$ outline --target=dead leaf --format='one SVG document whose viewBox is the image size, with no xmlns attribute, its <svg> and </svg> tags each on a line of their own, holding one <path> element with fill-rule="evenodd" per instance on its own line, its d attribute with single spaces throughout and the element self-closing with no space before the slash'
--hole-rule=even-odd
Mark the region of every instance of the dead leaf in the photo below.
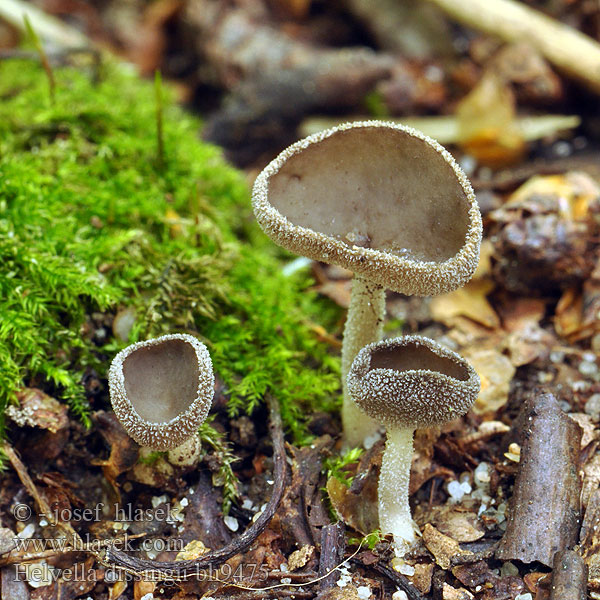
<svg viewBox="0 0 600 600">
<path fill-rule="evenodd" d="M 487 295 L 494 289 L 495 285 L 491 279 L 471 280 L 467 285 L 453 292 L 435 297 L 431 300 L 430 307 L 431 313 L 434 319 L 451 327 L 454 317 L 459 316 L 467 317 L 480 324 L 492 329 L 498 328 L 500 324 L 499 317 L 487 299 Z"/>
<path fill-rule="evenodd" d="M 556 307 L 554 322 L 555 329 L 558 335 L 567 339 L 578 332 L 582 326 L 582 321 L 583 301 L 579 288 L 568 288 L 562 295 Z"/>
<path fill-rule="evenodd" d="M 516 371 L 510 360 L 496 349 L 488 348 L 469 347 L 462 350 L 463 355 L 475 369 L 481 378 L 481 389 L 472 409 L 477 414 L 483 414 L 494 413 L 507 403 L 510 384 Z"/>
<path fill-rule="evenodd" d="M 306 545 L 301 548 L 293 552 L 290 555 L 288 559 L 288 567 L 289 571 L 294 571 L 301 568 L 305 566 L 312 557 L 314 553 L 315 547 L 310 545 Z"/>
<path fill-rule="evenodd" d="M 6 415 L 14 421 L 19 427 L 28 426 L 46 429 L 52 433 L 56 433 L 62 429 L 68 427 L 69 423 L 67 408 L 55 399 L 36 388 L 25 388 L 17 393 L 16 395 L 19 406 L 9 405 L 6 409 Z"/>
<path fill-rule="evenodd" d="M 435 561 L 442 569 L 446 570 L 450 568 L 452 557 L 459 555 L 472 555 L 473 553 L 461 549 L 457 541 L 448 536 L 443 534 L 430 524 L 426 524 L 422 531 L 423 540 L 428 550 L 433 554 Z"/>
<path fill-rule="evenodd" d="M 591 416 L 584 413 L 568 413 L 568 417 L 575 421 L 582 429 L 581 448 L 585 448 L 589 444 L 600 436 L 600 431 L 596 430 L 594 423 Z"/>
<path fill-rule="evenodd" d="M 363 487 L 360 494 L 355 494 L 350 492 L 349 488 L 339 481 L 334 477 L 330 477 L 327 482 L 326 488 L 334 510 L 341 520 L 348 526 L 365 535 L 375 530 L 379 525 L 377 495 L 377 480 L 373 481 Z"/>
<path fill-rule="evenodd" d="M 480 522 L 476 513 L 457 505 L 445 505 L 432 508 L 429 512 L 431 524 L 444 534 L 459 542 L 472 542 L 482 538 L 486 533 Z"/>
<path fill-rule="evenodd" d="M 443 583 L 442 598 L 444 600 L 471 600 L 475 597 L 469 591 L 463 588 L 457 589 L 445 582 Z"/>
</svg>

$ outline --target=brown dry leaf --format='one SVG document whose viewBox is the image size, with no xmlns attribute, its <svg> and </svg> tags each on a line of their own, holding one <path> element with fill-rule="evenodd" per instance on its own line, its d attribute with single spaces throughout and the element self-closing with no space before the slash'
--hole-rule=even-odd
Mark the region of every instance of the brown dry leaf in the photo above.
<svg viewBox="0 0 600 600">
<path fill-rule="evenodd" d="M 442 569 L 447 570 L 450 566 L 452 557 L 459 555 L 472 555 L 473 553 L 469 551 L 462 550 L 457 541 L 448 536 L 444 535 L 430 524 L 426 524 L 422 531 L 423 540 L 428 550 L 433 554 L 435 561 Z"/>
<path fill-rule="evenodd" d="M 504 328 L 509 334 L 503 344 L 512 363 L 516 367 L 528 364 L 539 358 L 547 357 L 556 341 L 553 335 L 541 327 L 539 323 L 545 314 L 545 303 L 541 300 L 525 298 L 515 299 L 511 297 L 502 308 L 501 313 Z"/>
<path fill-rule="evenodd" d="M 481 390 L 473 406 L 473 411 L 477 414 L 485 414 L 494 413 L 507 402 L 510 384 L 516 371 L 511 361 L 504 355 L 494 348 L 484 348 L 473 346 L 463 349 L 463 355 L 475 369 L 481 378 Z"/>
<path fill-rule="evenodd" d="M 556 311 L 554 321 L 554 326 L 558 335 L 567 339 L 578 332 L 582 326 L 582 320 L 583 302 L 580 290 L 576 288 L 568 288 L 562 295 L 556 307 Z"/>
<path fill-rule="evenodd" d="M 314 288 L 317 292 L 331 299 L 339 306 L 346 309 L 349 307 L 350 303 L 352 283 L 350 280 L 329 280 L 319 285 Z"/>
<path fill-rule="evenodd" d="M 559 198 L 558 207 L 558 213 L 561 218 L 571 221 L 580 221 L 587 220 L 590 216 L 590 209 L 597 204 L 600 193 L 600 187 L 587 173 L 572 171 L 565 174 L 544 176 L 533 176 L 516 190 L 509 198 L 501 210 L 503 211 L 521 206 L 531 209 L 538 200 L 546 196 Z M 545 208 L 540 203 L 540 209 Z"/>
<path fill-rule="evenodd" d="M 458 104 L 456 112 L 459 128 L 459 143 L 464 150 L 473 156 L 482 164 L 492 167 L 506 166 L 519 161 L 526 151 L 526 144 L 516 118 L 515 100 L 512 91 L 495 73 L 488 71 L 481 78 L 476 87 Z"/>
<path fill-rule="evenodd" d="M 125 580 L 118 580 L 111 586 L 109 586 L 109 600 L 117 600 L 120 598 L 127 588 L 128 584 Z"/>
<path fill-rule="evenodd" d="M 442 600 L 471 600 L 475 597 L 469 591 L 463 588 L 458 589 L 444 582 L 442 592 Z"/>
<path fill-rule="evenodd" d="M 150 580 L 140 578 L 136 578 L 134 582 L 134 600 L 140 600 L 143 598 L 148 597 L 153 598 L 153 593 L 156 588 L 156 583 Z"/>
<path fill-rule="evenodd" d="M 435 565 L 430 562 L 428 563 L 418 563 L 414 565 L 415 573 L 411 576 L 407 576 L 416 588 L 423 594 L 428 594 L 431 589 L 433 573 Z"/>
<path fill-rule="evenodd" d="M 441 466 L 437 463 L 433 461 L 431 457 L 426 454 L 415 452 L 412 461 L 409 488 L 409 494 L 411 495 L 417 492 L 426 482 L 435 477 L 448 478 L 454 476 L 454 472 L 447 468 Z"/>
<path fill-rule="evenodd" d="M 369 482 L 362 489 L 360 494 L 354 494 L 342 483 L 334 477 L 330 477 L 327 482 L 326 488 L 333 508 L 336 513 L 345 524 L 365 535 L 375 530 L 379 526 L 377 496 L 377 481 Z"/>
<path fill-rule="evenodd" d="M 475 513 L 457 505 L 448 505 L 446 506 L 433 507 L 430 512 L 431 524 L 437 528 L 441 533 L 450 537 L 458 542 L 472 542 L 482 538 L 486 533 Z"/>
<path fill-rule="evenodd" d="M 69 421 L 66 407 L 53 398 L 36 388 L 25 388 L 17 393 L 16 397 L 19 403 L 19 407 L 10 404 L 6 409 L 6 415 L 21 427 L 26 426 L 37 427 L 55 433 L 64 428 L 68 427 Z"/>
<path fill-rule="evenodd" d="M 288 559 L 288 567 L 289 571 L 294 571 L 303 567 L 307 564 L 314 554 L 315 547 L 310 545 L 306 545 L 301 548 L 293 552 L 290 555 Z"/>
<path fill-rule="evenodd" d="M 500 325 L 499 317 L 488 301 L 486 296 L 493 290 L 495 285 L 491 279 L 478 279 L 470 281 L 466 286 L 453 292 L 436 297 L 431 300 L 430 309 L 433 318 L 449 326 L 453 325 L 455 317 L 460 316 L 467 317 L 480 324 L 491 329 L 497 329 Z"/>
<path fill-rule="evenodd" d="M 581 448 L 585 448 L 589 444 L 600 436 L 600 431 L 596 430 L 594 423 L 590 415 L 583 413 L 568 413 L 568 417 L 575 421 L 582 429 Z"/>
<path fill-rule="evenodd" d="M 102 467 L 105 478 L 111 483 L 115 491 L 117 491 L 117 485 L 116 480 L 119 475 L 132 468 L 137 462 L 139 451 L 139 446 L 130 438 L 116 418 L 114 414 L 101 411 L 94 415 L 95 422 L 102 436 L 110 447 L 110 454 L 108 460 L 95 460 L 91 463 Z"/>
</svg>

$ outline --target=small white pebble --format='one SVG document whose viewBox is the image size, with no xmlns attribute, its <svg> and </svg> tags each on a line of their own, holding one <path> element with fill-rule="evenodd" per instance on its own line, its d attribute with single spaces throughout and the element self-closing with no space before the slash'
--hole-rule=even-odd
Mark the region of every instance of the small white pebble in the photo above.
<svg viewBox="0 0 600 600">
<path fill-rule="evenodd" d="M 485 462 L 481 462 L 477 467 L 474 472 L 474 480 L 476 485 L 482 484 L 489 483 L 490 479 L 490 465 Z"/>
<path fill-rule="evenodd" d="M 153 496 L 151 499 L 151 504 L 153 508 L 157 508 L 160 504 L 165 503 L 168 501 L 168 497 L 165 495 L 161 495 L 163 496 Z"/>
<path fill-rule="evenodd" d="M 582 361 L 579 365 L 578 369 L 581 374 L 588 376 L 595 375 L 598 371 L 598 365 L 594 362 Z"/>
<path fill-rule="evenodd" d="M 479 508 L 478 511 L 478 516 L 482 516 L 480 515 L 487 510 L 487 505 L 483 503 L 482 503 Z"/>
<path fill-rule="evenodd" d="M 189 500 L 185 497 L 181 499 L 180 503 L 181 507 L 187 507 L 189 504 Z"/>
<path fill-rule="evenodd" d="M 368 600 L 371 596 L 371 590 L 369 586 L 360 586 L 356 589 L 358 597 L 362 600 Z"/>
<path fill-rule="evenodd" d="M 467 495 L 471 493 L 472 492 L 472 488 L 469 482 L 467 481 L 460 483 L 460 486 L 464 493 L 465 494 Z"/>
<path fill-rule="evenodd" d="M 585 405 L 585 413 L 591 416 L 595 420 L 600 420 L 600 393 L 597 393 L 590 396 Z"/>
<path fill-rule="evenodd" d="M 520 594 L 515 597 L 515 600 L 533 600 L 532 594 L 528 592 L 526 593 Z"/>
<path fill-rule="evenodd" d="M 152 592 L 151 592 L 149 593 L 148 593 L 143 596 L 142 596 L 140 600 L 153 600 L 154 598 L 154 596 Z"/>
<path fill-rule="evenodd" d="M 458 502 L 463 498 L 465 492 L 462 488 L 460 483 L 455 480 L 448 482 L 447 489 L 448 493 L 450 496 L 451 500 Z"/>
<path fill-rule="evenodd" d="M 563 361 L 564 357 L 565 356 L 563 352 L 559 351 L 552 351 L 549 356 L 551 362 L 557 364 L 555 363 L 560 363 Z"/>
<path fill-rule="evenodd" d="M 245 498 L 241 506 L 242 509 L 248 510 L 252 510 L 254 507 L 254 506 L 251 500 L 247 498 Z"/>
<path fill-rule="evenodd" d="M 224 517 L 224 522 L 227 527 L 232 531 L 234 532 L 238 530 L 239 528 L 239 524 L 238 520 L 234 517 L 233 517 L 229 515 Z"/>
<path fill-rule="evenodd" d="M 392 600 L 408 600 L 408 597 L 406 593 L 402 590 L 398 590 L 392 594 Z"/>
<path fill-rule="evenodd" d="M 281 572 L 287 572 L 289 571 L 288 566 L 286 563 L 282 563 L 279 568 Z"/>
<path fill-rule="evenodd" d="M 279 581 L 283 584 L 290 584 L 292 580 L 290 579 L 292 578 L 283 578 Z"/>
<path fill-rule="evenodd" d="M 48 525 L 48 521 L 46 519 L 42 518 L 39 522 L 39 525 L 42 527 L 44 527 Z"/>
<path fill-rule="evenodd" d="M 27 525 L 17 534 L 17 538 L 24 539 L 28 539 L 32 537 L 35 532 L 35 526 L 31 523 Z"/>
<path fill-rule="evenodd" d="M 370 435 L 369 435 L 364 439 L 363 444 L 364 448 L 367 450 L 371 449 L 382 437 L 381 433 L 377 430 L 376 432 Z"/>
</svg>

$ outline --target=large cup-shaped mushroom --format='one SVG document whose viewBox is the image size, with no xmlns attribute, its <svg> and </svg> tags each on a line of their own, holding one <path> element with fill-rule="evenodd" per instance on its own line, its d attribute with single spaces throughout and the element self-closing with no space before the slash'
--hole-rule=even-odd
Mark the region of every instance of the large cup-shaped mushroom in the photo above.
<svg viewBox="0 0 600 600">
<path fill-rule="evenodd" d="M 141 445 L 155 450 L 164 451 L 178 447 L 196 435 L 198 427 L 208 414 L 214 393 L 214 378 L 210 356 L 206 346 L 188 334 L 172 334 L 130 345 L 117 354 L 113 360 L 109 372 L 109 384 L 112 406 L 117 417 L 130 436 Z"/>
<path fill-rule="evenodd" d="M 350 269 L 355 275 L 342 348 L 342 381 L 344 386 L 350 366 L 360 347 L 380 339 L 385 307 L 385 288 L 409 295 L 436 295 L 459 288 L 470 279 L 478 263 L 482 228 L 480 212 L 469 182 L 450 154 L 436 142 L 418 131 L 392 123 L 371 121 L 344 124 L 311 136 L 292 145 L 271 162 L 257 177 L 253 192 L 254 212 L 261 227 L 276 243 L 298 254 Z M 376 425 L 357 411 L 344 389 L 343 421 L 346 444 L 359 446 Z"/>
<path fill-rule="evenodd" d="M 418 336 L 405 336 L 367 345 L 358 354 L 353 363 L 348 376 L 348 390 L 351 397 L 361 411 L 387 427 L 387 441 L 383 456 L 378 487 L 379 517 L 380 527 L 383 533 L 393 533 L 397 556 L 402 556 L 414 542 L 417 529 L 411 517 L 408 494 L 414 429 L 443 424 L 466 413 L 476 398 L 480 388 L 479 376 L 463 357 L 430 339 Z"/>
</svg>

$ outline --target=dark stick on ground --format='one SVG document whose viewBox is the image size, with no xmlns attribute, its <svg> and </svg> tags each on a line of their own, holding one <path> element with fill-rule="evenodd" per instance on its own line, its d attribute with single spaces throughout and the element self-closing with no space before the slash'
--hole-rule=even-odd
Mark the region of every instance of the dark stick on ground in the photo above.
<svg viewBox="0 0 600 600">
<path fill-rule="evenodd" d="M 587 597 L 587 567 L 581 556 L 576 552 L 570 550 L 566 550 L 556 553 L 554 561 L 554 567 L 552 578 L 550 600 L 585 600 Z"/>
<path fill-rule="evenodd" d="M 581 428 L 563 412 L 553 394 L 540 394 L 526 402 L 515 424 L 515 428 L 521 432 L 521 459 L 510 504 L 506 531 L 496 551 L 496 558 L 503 560 L 519 560 L 525 563 L 537 561 L 547 566 L 552 567 L 556 552 L 572 548 L 577 541 L 579 532 L 581 483 L 578 473 L 579 468 Z"/>
<path fill-rule="evenodd" d="M 340 521 L 339 523 L 323 526 L 321 534 L 321 545 L 319 567 L 319 577 L 323 576 L 329 573 L 343 561 L 345 549 L 345 529 L 344 524 Z M 334 586 L 340 574 L 335 571 L 320 581 L 319 590 L 320 593 Z"/>
<path fill-rule="evenodd" d="M 198 559 L 172 562 L 163 562 L 140 559 L 114 548 L 107 549 L 103 562 L 114 568 L 119 568 L 131 573 L 140 574 L 145 574 L 159 580 L 171 580 L 192 579 L 196 577 L 204 577 L 206 569 L 220 565 L 233 556 L 246 550 L 256 539 L 265 528 L 277 510 L 285 488 L 286 478 L 286 458 L 282 425 L 278 404 L 275 399 L 267 397 L 270 413 L 270 431 L 273 442 L 274 451 L 273 492 L 268 504 L 258 518 L 243 533 L 221 549 L 209 553 Z"/>
</svg>

